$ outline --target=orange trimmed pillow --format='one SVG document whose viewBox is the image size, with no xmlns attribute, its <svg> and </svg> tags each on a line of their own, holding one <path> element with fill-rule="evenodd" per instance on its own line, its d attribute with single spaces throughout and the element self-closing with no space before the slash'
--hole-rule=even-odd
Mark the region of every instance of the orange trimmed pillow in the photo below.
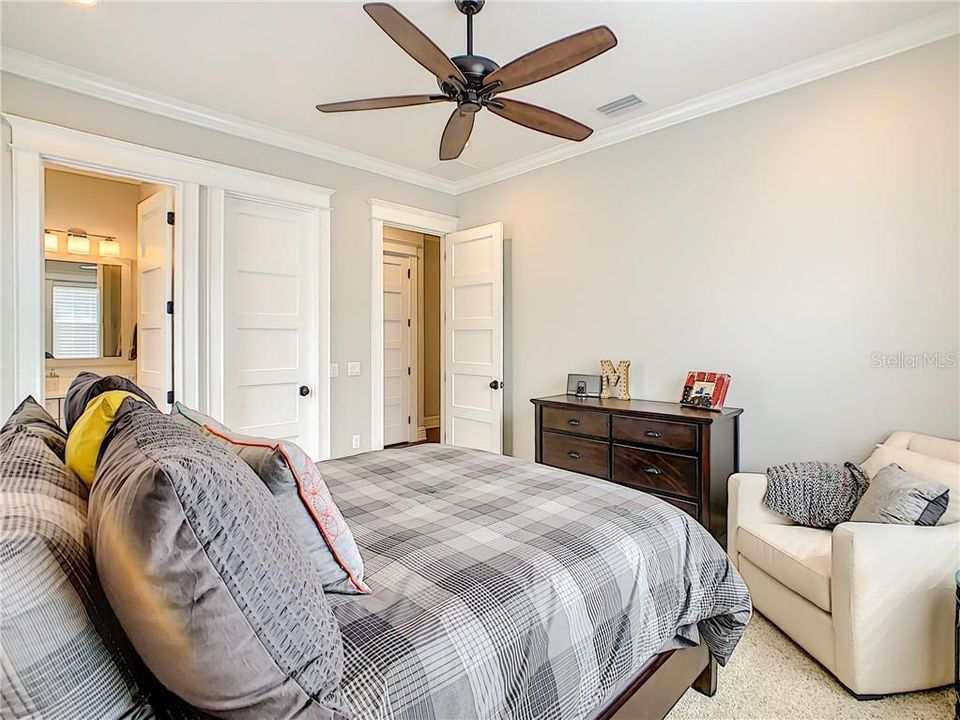
<svg viewBox="0 0 960 720">
<path fill-rule="evenodd" d="M 171 414 L 179 415 L 192 423 L 205 434 L 226 444 L 248 464 L 268 488 L 289 521 L 300 546 L 305 550 L 321 574 L 324 591 L 347 594 L 366 594 L 372 592 L 363 579 L 363 561 L 358 547 L 348 526 L 314 462 L 300 447 L 293 443 L 243 435 L 232 431 L 202 414 L 176 403 Z"/>
</svg>

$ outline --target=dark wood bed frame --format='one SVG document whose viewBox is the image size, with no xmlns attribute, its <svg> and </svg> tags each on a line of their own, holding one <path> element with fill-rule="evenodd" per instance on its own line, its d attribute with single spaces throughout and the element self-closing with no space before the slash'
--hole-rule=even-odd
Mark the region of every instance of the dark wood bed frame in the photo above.
<svg viewBox="0 0 960 720">
<path fill-rule="evenodd" d="M 717 662 L 702 643 L 699 647 L 676 650 L 662 653 L 635 678 L 620 695 L 600 711 L 596 720 L 663 720 L 684 693 L 691 688 L 709 697 L 713 696 L 717 689 Z"/>
</svg>

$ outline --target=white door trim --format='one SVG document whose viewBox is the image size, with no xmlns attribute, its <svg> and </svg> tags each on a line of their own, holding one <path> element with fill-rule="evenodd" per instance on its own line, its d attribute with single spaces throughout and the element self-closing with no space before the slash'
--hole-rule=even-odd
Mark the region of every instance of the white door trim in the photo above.
<svg viewBox="0 0 960 720">
<path fill-rule="evenodd" d="M 200 202 L 201 185 L 317 209 L 320 262 L 320 369 L 329 367 L 330 329 L 330 211 L 331 189 L 142 146 L 9 114 L 2 114 L 11 127 L 13 236 L 12 263 L 0 269 L 0 285 L 11 290 L 0 294 L 0 346 L 0 358 L 10 358 L 11 366 L 0 371 L 0 414 L 7 415 L 28 393 L 43 401 L 43 296 L 42 292 L 43 166 L 52 163 L 173 186 L 176 212 L 174 274 L 174 389 L 176 398 L 205 412 L 209 395 L 207 368 L 212 360 L 202 308 L 206 308 L 214 278 L 205 263 L 207 247 L 201 247 Z M 330 409 L 329 372 L 318 373 L 321 392 L 321 450 L 329 455 Z"/>
<path fill-rule="evenodd" d="M 384 224 L 442 237 L 458 228 L 459 218 L 435 212 L 371 198 L 371 354 L 370 358 L 371 400 L 370 450 L 379 450 L 383 448 L 383 423 L 384 419 L 383 386 L 383 232 Z"/>
</svg>

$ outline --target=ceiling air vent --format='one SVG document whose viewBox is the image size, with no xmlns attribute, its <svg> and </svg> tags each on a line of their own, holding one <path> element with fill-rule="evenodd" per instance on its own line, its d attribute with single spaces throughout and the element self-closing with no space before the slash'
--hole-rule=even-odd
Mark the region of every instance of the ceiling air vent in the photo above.
<svg viewBox="0 0 960 720">
<path fill-rule="evenodd" d="M 596 108 L 599 113 L 609 117 L 615 117 L 632 111 L 645 104 L 646 100 L 635 94 L 631 94 L 613 101 Z"/>
</svg>

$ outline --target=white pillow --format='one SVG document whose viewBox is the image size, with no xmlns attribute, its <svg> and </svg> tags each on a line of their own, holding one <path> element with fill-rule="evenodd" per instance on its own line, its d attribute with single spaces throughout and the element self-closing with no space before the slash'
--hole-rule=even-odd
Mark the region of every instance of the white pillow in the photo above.
<svg viewBox="0 0 960 720">
<path fill-rule="evenodd" d="M 925 455 L 902 448 L 878 445 L 870 457 L 861 464 L 862 469 L 871 479 L 882 469 L 892 463 L 896 464 L 913 477 L 920 480 L 940 483 L 949 488 L 949 503 L 946 511 L 936 525 L 945 525 L 960 521 L 960 463 Z"/>
</svg>

